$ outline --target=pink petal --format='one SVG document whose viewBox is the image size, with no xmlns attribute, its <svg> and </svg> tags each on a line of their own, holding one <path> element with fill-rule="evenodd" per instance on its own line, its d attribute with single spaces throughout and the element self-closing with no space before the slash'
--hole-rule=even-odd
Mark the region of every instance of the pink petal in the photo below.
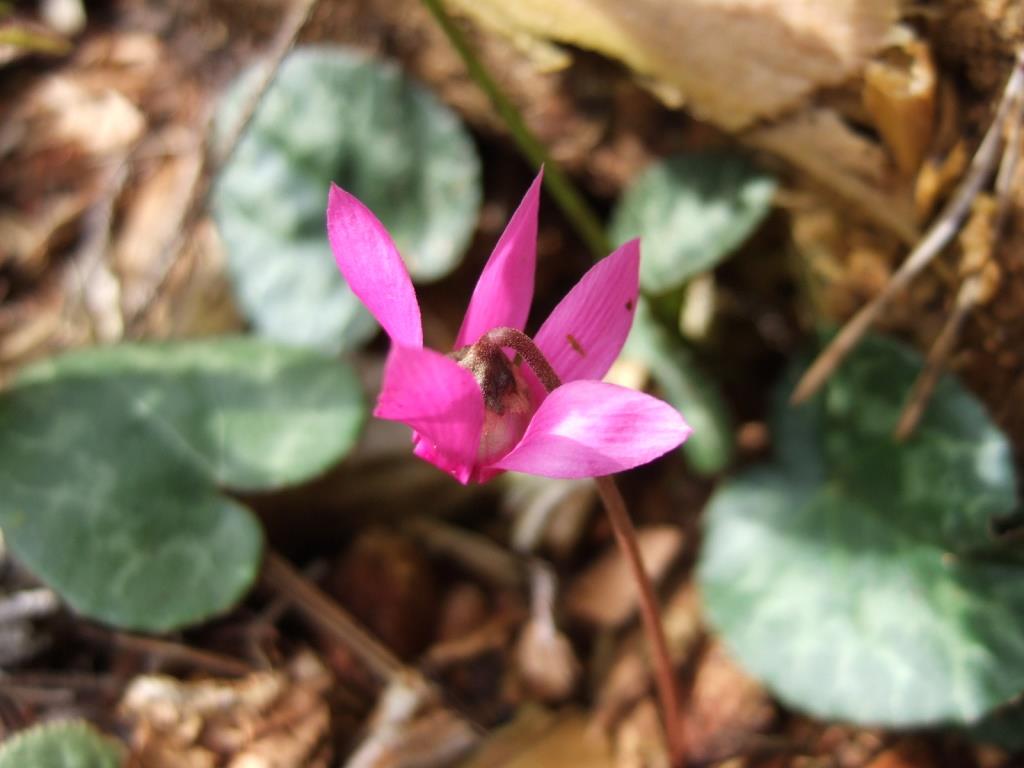
<svg viewBox="0 0 1024 768">
<path fill-rule="evenodd" d="M 592 267 L 552 312 L 536 335 L 535 341 L 563 382 L 581 379 L 599 379 L 603 377 L 620 352 L 629 332 L 633 320 L 638 294 L 639 266 L 639 240 L 631 240 Z"/>
<path fill-rule="evenodd" d="M 643 393 L 599 381 L 579 380 L 554 389 L 539 407 L 519 444 L 501 460 L 493 463 L 496 468 L 555 478 L 575 478 L 607 475 L 645 464 L 678 446 L 690 435 L 691 429 L 676 410 L 666 403 Z"/>
<path fill-rule="evenodd" d="M 543 169 L 536 177 L 506 227 L 483 270 L 475 288 L 455 344 L 456 349 L 473 343 L 483 334 L 495 327 L 505 326 L 523 330 L 532 303 L 536 257 L 537 223 Z"/>
<path fill-rule="evenodd" d="M 374 415 L 380 418 L 404 422 L 416 431 L 416 453 L 454 475 L 463 483 L 468 482 L 475 463 L 484 419 L 484 405 L 480 388 L 472 374 L 450 358 L 427 348 L 410 348 L 393 345 L 385 368 L 384 381 Z"/>
<path fill-rule="evenodd" d="M 386 229 L 368 208 L 352 195 L 332 183 L 330 190 L 327 213 L 327 226 L 329 241 L 338 266 L 349 285 L 395 343 L 408 347 L 422 347 L 422 329 L 420 312 L 414 289 L 406 267 Z"/>
</svg>

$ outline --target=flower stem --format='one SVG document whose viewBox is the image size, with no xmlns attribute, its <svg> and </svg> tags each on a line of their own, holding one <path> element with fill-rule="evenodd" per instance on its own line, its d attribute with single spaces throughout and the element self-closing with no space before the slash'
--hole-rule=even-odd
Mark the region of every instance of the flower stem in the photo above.
<svg viewBox="0 0 1024 768">
<path fill-rule="evenodd" d="M 675 768 L 682 768 L 685 764 L 685 745 L 682 733 L 679 705 L 672 663 L 670 657 L 657 597 L 643 564 L 634 529 L 622 496 L 612 476 L 594 477 L 596 484 L 610 521 L 617 544 L 625 557 L 638 590 L 640 612 L 645 633 L 649 644 L 654 670 L 654 677 L 662 712 L 663 723 L 671 764 Z"/>
<path fill-rule="evenodd" d="M 576 231 L 597 260 L 606 256 L 610 249 L 602 225 L 583 197 L 526 124 L 518 109 L 505 94 L 472 48 L 462 31 L 445 10 L 442 0 L 422 0 L 462 59 L 470 75 L 486 94 L 513 137 L 521 152 L 534 167 L 545 166 L 545 185 Z"/>
<path fill-rule="evenodd" d="M 685 766 L 685 745 L 680 728 L 681 720 L 673 670 L 657 597 L 643 564 L 635 532 L 623 498 L 612 476 L 594 477 L 594 479 L 612 527 L 617 544 L 626 560 L 637 589 L 642 623 L 650 649 L 656 687 L 662 711 L 663 724 L 672 767 L 679 768 Z M 522 332 L 512 328 L 500 327 L 489 332 L 480 341 L 498 348 L 510 348 L 517 352 L 534 371 L 549 393 L 561 385 L 561 381 L 535 342 Z"/>
<path fill-rule="evenodd" d="M 493 329 L 483 336 L 477 343 L 494 345 L 495 349 L 508 348 L 514 350 L 529 365 L 545 388 L 549 392 L 561 385 L 561 381 L 543 354 L 533 341 L 524 332 L 508 327 L 499 327 Z"/>
</svg>

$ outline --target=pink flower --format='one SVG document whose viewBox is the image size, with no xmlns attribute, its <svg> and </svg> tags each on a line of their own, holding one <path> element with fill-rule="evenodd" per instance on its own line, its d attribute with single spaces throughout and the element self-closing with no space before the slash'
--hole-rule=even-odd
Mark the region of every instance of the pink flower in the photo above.
<svg viewBox="0 0 1024 768">
<path fill-rule="evenodd" d="M 374 215 L 358 199 L 332 184 L 327 213 L 328 237 L 338 265 L 349 285 L 389 335 L 392 344 L 375 413 L 376 417 L 404 422 L 413 429 L 414 453 L 453 475 L 459 482 L 483 481 L 505 470 L 559 478 L 593 477 L 619 472 L 651 461 L 682 443 L 692 431 L 673 407 L 649 395 L 600 381 L 620 352 L 630 329 L 638 295 L 639 243 L 631 240 L 592 268 L 553 311 L 531 342 L 522 333 L 532 300 L 536 256 L 537 223 L 541 178 L 538 174 L 502 235 L 478 280 L 451 355 L 424 348 L 420 312 L 411 279 L 390 236 Z M 535 373 L 545 365 L 520 345 L 512 356 L 508 339 L 518 339 L 549 361 L 548 387 L 561 382 L 550 394 Z"/>
</svg>

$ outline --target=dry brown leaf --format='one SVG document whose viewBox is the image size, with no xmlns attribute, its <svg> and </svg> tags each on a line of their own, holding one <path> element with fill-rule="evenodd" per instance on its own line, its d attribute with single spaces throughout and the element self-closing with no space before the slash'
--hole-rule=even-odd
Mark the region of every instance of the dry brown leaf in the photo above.
<svg viewBox="0 0 1024 768">
<path fill-rule="evenodd" d="M 439 600 L 432 564 L 415 542 L 401 533 L 382 528 L 371 528 L 361 533 L 341 559 L 336 564 L 326 584 L 326 590 L 359 619 L 386 645 L 403 659 L 411 658 L 424 649 L 434 636 L 434 626 Z"/>
<path fill-rule="evenodd" d="M 106 85 L 98 85 L 85 78 L 61 75 L 56 75 L 43 82 L 30 98 L 30 107 L 39 119 L 49 122 L 47 134 L 29 137 L 30 143 L 38 145 L 44 142 L 75 144 L 88 154 L 96 156 L 108 155 L 126 149 L 141 137 L 146 127 L 146 119 L 136 106 L 120 92 Z"/>
<path fill-rule="evenodd" d="M 967 148 L 963 140 L 958 140 L 947 154 L 940 158 L 926 162 L 921 168 L 914 185 L 914 204 L 918 217 L 923 220 L 931 214 L 942 197 L 950 191 L 966 170 L 970 159 L 968 155 Z"/>
<path fill-rule="evenodd" d="M 645 698 L 632 711 L 615 732 L 616 768 L 670 768 L 670 760 L 664 740 L 664 732 L 657 706 L 652 698 Z"/>
<path fill-rule="evenodd" d="M 487 595 L 481 587 L 472 582 L 464 581 L 452 585 L 443 596 L 439 609 L 436 637 L 439 643 L 454 641 L 471 633 L 485 624 L 488 618 L 489 609 Z"/>
<path fill-rule="evenodd" d="M 173 337 L 185 338 L 240 333 L 245 329 L 245 321 L 235 304 L 226 269 L 226 255 L 216 227 L 210 219 L 203 219 L 196 226 L 163 285 L 151 287 L 158 290 L 152 300 L 144 305 L 145 309 L 140 327 L 147 336 L 160 338 Z M 133 284 L 130 288 L 139 288 L 140 284 Z"/>
<path fill-rule="evenodd" d="M 156 283 L 164 276 L 163 256 L 170 245 L 180 234 L 179 226 L 184 208 L 190 203 L 192 189 L 197 182 L 202 163 L 201 152 L 196 148 L 170 156 L 147 177 L 136 182 L 113 248 L 112 259 L 122 282 L 122 303 L 125 313 L 130 316 L 139 312 L 155 290 Z"/>
<path fill-rule="evenodd" d="M 93 37 L 84 42 L 76 57 L 80 66 L 76 71 L 76 76 L 98 88 L 115 88 L 136 105 L 161 95 L 153 92 L 173 83 L 174 93 L 164 95 L 184 105 L 196 84 L 184 80 L 169 58 L 168 51 L 159 38 L 147 32 L 125 31 Z"/>
<path fill-rule="evenodd" d="M 510 652 L 515 631 L 526 619 L 526 612 L 515 593 L 506 593 L 495 600 L 496 608 L 490 619 L 464 636 L 436 644 L 424 655 L 421 667 L 430 678 L 437 681 L 466 711 L 471 712 L 476 723 L 487 725 L 505 720 L 517 703 L 518 692 L 510 679 L 511 663 Z"/>
<path fill-rule="evenodd" d="M 724 757 L 741 752 L 752 735 L 766 731 L 776 716 L 775 706 L 765 689 L 739 668 L 719 641 L 713 641 L 701 656 L 683 714 L 682 724 L 689 753 L 694 760 L 701 761 Z"/>
<path fill-rule="evenodd" d="M 11 211 L 0 211 L 0 267 L 11 267 L 29 280 L 38 278 L 49 263 L 49 255 L 66 241 L 70 240 L 70 225 L 79 218 L 88 206 L 88 197 L 80 193 L 71 193 L 54 198 L 46 207 L 30 213 Z"/>
<path fill-rule="evenodd" d="M 509 35 L 529 35 L 588 48 L 622 60 L 637 73 L 654 81 L 661 97 L 685 103 L 696 115 L 730 131 L 741 129 L 760 119 L 773 117 L 801 103 L 815 88 L 840 83 L 859 72 L 870 57 L 885 44 L 900 11 L 897 0 L 836 0 L 826 3 L 807 0 L 639 0 L 627 4 L 613 0 L 565 0 L 556 4 L 542 0 L 521 0 L 512 4 L 495 0 L 457 0 L 458 7 L 466 14 Z"/>
<path fill-rule="evenodd" d="M 22 98 L 0 124 L 0 154 L 4 164 L 0 187 L 6 198 L 0 209 L 0 265 L 13 266 L 26 278 L 37 277 L 49 263 L 52 252 L 76 240 L 75 224 L 85 211 L 96 207 L 96 198 L 101 197 L 113 168 L 142 137 L 147 119 L 129 99 L 109 85 L 97 84 L 75 69 L 66 74 L 55 74 L 44 78 Z"/>
<path fill-rule="evenodd" d="M 1006 77 L 1006 69 L 1021 41 L 1021 31 L 1024 27 L 1024 6 L 1017 0 L 955 0 L 941 4 L 943 13 L 937 18 L 940 23 L 936 26 L 936 50 L 941 52 L 943 57 L 961 64 L 973 88 L 980 92 L 990 92 L 1000 87 Z"/>
<path fill-rule="evenodd" d="M 806 110 L 772 125 L 752 130 L 744 135 L 744 140 L 752 146 L 772 152 L 857 207 L 863 215 L 909 244 L 916 243 L 919 235 L 916 224 L 914 207 L 909 187 L 901 186 L 888 179 L 888 161 L 884 152 L 878 145 L 860 135 L 833 110 L 821 108 Z"/>
<path fill-rule="evenodd" d="M 617 548 L 611 548 L 576 577 L 569 586 L 565 598 L 565 610 L 573 617 L 607 628 L 616 628 L 626 623 L 635 613 L 637 606 L 637 588 L 629 573 L 628 564 Z M 682 548 L 683 534 L 678 528 L 665 525 L 642 528 L 637 530 L 637 541 L 645 568 L 652 581 L 657 585 Z"/>
<path fill-rule="evenodd" d="M 562 710 L 557 714 L 531 707 L 523 707 L 510 724 L 498 730 L 485 741 L 471 760 L 467 761 L 463 768 L 565 768 L 570 765 L 591 768 L 612 768 L 615 764 L 609 747 L 603 739 L 588 730 L 585 715 L 573 710 Z"/>
<path fill-rule="evenodd" d="M 917 172 L 932 142 L 936 105 L 937 75 L 930 51 L 926 44 L 916 39 L 908 39 L 900 47 L 887 51 L 886 55 L 869 63 L 865 70 L 863 97 L 865 107 L 871 115 L 877 129 L 901 172 L 908 178 Z"/>
<path fill-rule="evenodd" d="M 863 226 L 819 198 L 810 197 L 791 209 L 791 238 L 804 274 L 805 287 L 815 315 L 830 322 L 844 321 L 874 296 L 905 254 L 904 248 L 898 241 Z M 911 330 L 922 339 L 933 338 L 925 334 L 936 331 L 929 315 L 919 312 L 920 305 L 902 302 L 892 305 L 883 323 L 882 328 L 897 327 Z M 935 276 L 926 274 L 919 277 L 919 285 L 933 291 L 937 286 Z"/>
<path fill-rule="evenodd" d="M 930 749 L 922 741 L 908 738 L 885 750 L 869 763 L 865 768 L 934 768 L 938 765 Z"/>
</svg>

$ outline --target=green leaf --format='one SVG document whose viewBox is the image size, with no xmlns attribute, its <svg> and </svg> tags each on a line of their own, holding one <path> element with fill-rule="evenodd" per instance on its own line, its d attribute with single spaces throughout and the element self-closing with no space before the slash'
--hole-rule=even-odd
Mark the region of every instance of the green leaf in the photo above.
<svg viewBox="0 0 1024 768">
<path fill-rule="evenodd" d="M 227 249 L 229 272 L 240 305 L 260 333 L 285 342 L 336 351 L 358 345 L 375 332 L 375 323 L 346 285 L 336 267 L 326 237 L 325 212 L 329 186 L 332 180 L 361 199 L 388 228 L 416 281 L 441 278 L 457 265 L 475 228 L 481 198 L 479 161 L 473 142 L 454 114 L 425 90 L 409 81 L 397 68 L 343 47 L 298 49 L 286 59 L 212 194 L 213 210 Z M 263 73 L 255 68 L 244 74 L 227 93 L 218 109 L 216 128 L 221 135 L 232 130 Z"/>
<path fill-rule="evenodd" d="M 713 475 L 725 468 L 731 460 L 734 448 L 734 433 L 728 409 L 715 384 L 695 360 L 693 354 L 681 339 L 674 336 L 657 321 L 645 299 L 638 304 L 633 325 L 623 351 L 623 357 L 636 359 L 646 366 L 670 403 L 678 409 L 694 432 L 681 448 L 691 469 L 702 475 Z"/>
<path fill-rule="evenodd" d="M 798 410 L 780 406 L 774 433 L 778 442 L 776 463 L 751 469 L 726 483 L 710 501 L 698 574 L 709 616 L 744 666 L 768 683 L 784 701 L 819 716 L 895 726 L 915 726 L 949 721 L 970 722 L 1024 690 L 1024 565 L 1011 553 L 999 550 L 986 531 L 990 520 L 1006 514 L 1016 503 L 1015 476 L 1008 443 L 976 400 L 951 378 L 943 377 L 916 435 L 902 446 L 891 437 L 907 392 L 921 368 L 920 357 L 892 341 L 867 339 L 830 381 L 820 398 Z M 789 394 L 794 376 L 788 377 L 778 400 Z"/>
<path fill-rule="evenodd" d="M 63 722 L 36 726 L 16 734 L 0 747 L 0 768 L 118 768 L 121 764 L 121 750 L 117 743 L 99 734 L 84 722 Z"/>
<path fill-rule="evenodd" d="M 314 352 L 271 345 L 254 339 L 222 339 L 202 342 L 117 346 L 79 351 L 30 367 L 0 399 L 0 524 L 14 553 L 80 613 L 118 626 L 157 631 L 189 625 L 229 609 L 249 589 L 261 563 L 262 539 L 259 525 L 248 510 L 220 490 L 265 491 L 306 480 L 328 468 L 353 446 L 365 415 L 358 379 L 345 365 Z"/>
<path fill-rule="evenodd" d="M 753 232 L 770 210 L 776 184 L 772 177 L 760 172 L 741 156 L 722 152 L 704 152 L 675 155 L 651 166 L 626 191 L 613 212 L 610 230 L 611 238 L 617 245 L 635 237 L 643 237 L 643 255 L 640 276 L 641 287 L 647 292 L 658 294 L 674 289 L 696 274 L 709 270 L 723 260 Z"/>
</svg>

